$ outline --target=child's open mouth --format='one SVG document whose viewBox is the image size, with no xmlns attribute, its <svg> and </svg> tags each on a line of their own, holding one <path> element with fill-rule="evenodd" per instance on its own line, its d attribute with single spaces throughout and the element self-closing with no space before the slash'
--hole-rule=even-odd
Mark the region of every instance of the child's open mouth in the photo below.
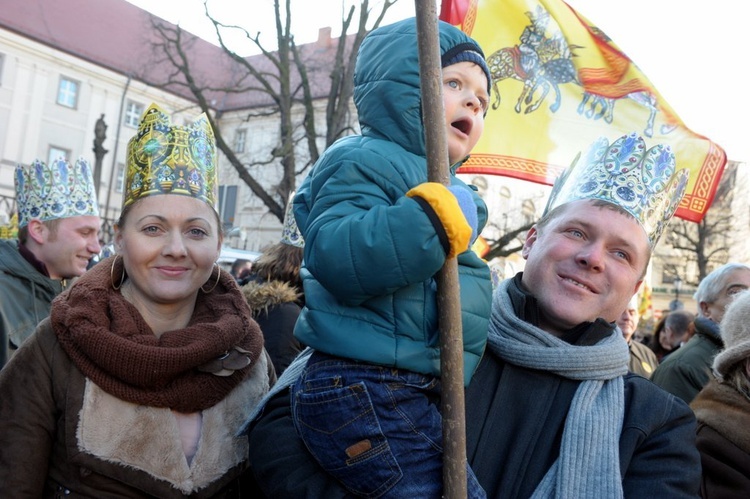
<svg viewBox="0 0 750 499">
<path fill-rule="evenodd" d="M 451 126 L 466 135 L 470 134 L 472 127 L 472 122 L 467 119 L 461 119 L 451 123 Z"/>
</svg>

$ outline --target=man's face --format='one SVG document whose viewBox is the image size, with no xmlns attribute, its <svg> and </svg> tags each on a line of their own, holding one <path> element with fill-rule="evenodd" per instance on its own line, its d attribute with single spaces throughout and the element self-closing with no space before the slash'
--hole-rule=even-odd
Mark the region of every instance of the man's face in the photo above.
<svg viewBox="0 0 750 499">
<path fill-rule="evenodd" d="M 712 302 L 701 302 L 699 305 L 703 316 L 710 319 L 716 323 L 720 323 L 727 307 L 738 293 L 750 288 L 750 270 L 739 268 L 729 273 L 726 277 L 724 285 L 716 300 Z"/>
<path fill-rule="evenodd" d="M 465 61 L 447 66 L 442 70 L 443 86 L 443 97 L 446 120 L 449 160 L 451 165 L 465 158 L 471 151 L 479 139 L 484 129 L 484 116 L 489 100 L 489 96 L 487 92 L 487 80 L 484 72 L 481 67 L 474 63 Z"/>
<path fill-rule="evenodd" d="M 623 336 L 628 343 L 630 342 L 636 330 L 639 319 L 638 309 L 631 302 L 627 307 L 617 319 L 616 322 L 617 326 L 621 329 Z"/>
<path fill-rule="evenodd" d="M 42 241 L 39 245 L 40 253 L 37 258 L 45 264 L 52 279 L 70 278 L 80 276 L 85 272 L 90 259 L 100 251 L 99 235 L 100 219 L 96 216 L 76 216 L 59 220 L 56 230 L 52 231 L 45 227 L 42 232 Z"/>
<path fill-rule="evenodd" d="M 645 232 L 634 219 L 607 207 L 598 207 L 588 200 L 569 202 L 542 228 L 535 226 L 529 231 L 522 253 L 527 262 L 523 274 L 523 285 L 537 298 L 540 315 L 540 328 L 557 335 L 582 323 L 602 318 L 609 322 L 614 322 L 637 291 L 650 254 Z"/>
</svg>

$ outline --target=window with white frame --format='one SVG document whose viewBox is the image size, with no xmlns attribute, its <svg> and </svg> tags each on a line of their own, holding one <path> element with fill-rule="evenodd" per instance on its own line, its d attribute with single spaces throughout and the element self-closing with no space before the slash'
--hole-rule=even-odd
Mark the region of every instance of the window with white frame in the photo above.
<svg viewBox="0 0 750 499">
<path fill-rule="evenodd" d="M 67 107 L 75 109 L 77 106 L 78 94 L 79 96 L 80 82 L 61 76 L 58 87 L 57 100 L 57 104 Z"/>
<path fill-rule="evenodd" d="M 118 163 L 117 165 L 115 185 L 115 192 L 122 193 L 124 188 L 125 165 L 122 163 Z"/>
<path fill-rule="evenodd" d="M 138 127 L 141 117 L 144 111 L 144 104 L 139 103 L 128 99 L 124 116 L 124 124 L 131 127 L 136 128 Z"/>
<path fill-rule="evenodd" d="M 245 151 L 247 135 L 247 129 L 239 129 L 236 131 L 235 142 L 235 153 L 244 153 Z"/>
<path fill-rule="evenodd" d="M 70 151 L 56 146 L 50 146 L 49 151 L 47 164 L 50 165 L 55 161 L 61 158 L 68 160 L 70 155 Z"/>
<path fill-rule="evenodd" d="M 219 196 L 219 212 L 224 228 L 228 230 L 234 226 L 237 200 L 238 186 L 220 185 L 218 190 Z"/>
</svg>

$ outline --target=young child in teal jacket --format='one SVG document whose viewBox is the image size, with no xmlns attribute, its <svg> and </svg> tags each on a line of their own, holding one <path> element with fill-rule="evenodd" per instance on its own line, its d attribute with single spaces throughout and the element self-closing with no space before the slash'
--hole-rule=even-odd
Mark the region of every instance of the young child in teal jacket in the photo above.
<svg viewBox="0 0 750 499">
<path fill-rule="evenodd" d="M 319 463 L 351 492 L 362 497 L 440 497 L 442 493 L 442 441 L 440 412 L 440 352 L 436 276 L 448 258 L 457 257 L 463 330 L 465 385 L 470 379 L 485 349 L 491 303 L 491 278 L 487 264 L 468 248 L 486 223 L 486 206 L 473 189 L 454 175 L 482 134 L 490 93 L 490 73 L 480 46 L 457 28 L 445 23 L 439 23 L 443 97 L 451 173 L 449 187 L 428 181 L 415 19 L 409 19 L 372 31 L 362 43 L 356 64 L 354 97 L 362 134 L 340 139 L 325 152 L 300 187 L 294 201 L 295 219 L 306 241 L 302 273 L 306 303 L 295 328 L 295 337 L 314 350 L 304 373 L 291 388 L 295 428 Z M 470 497 L 485 497 L 470 469 L 468 488 Z"/>
</svg>

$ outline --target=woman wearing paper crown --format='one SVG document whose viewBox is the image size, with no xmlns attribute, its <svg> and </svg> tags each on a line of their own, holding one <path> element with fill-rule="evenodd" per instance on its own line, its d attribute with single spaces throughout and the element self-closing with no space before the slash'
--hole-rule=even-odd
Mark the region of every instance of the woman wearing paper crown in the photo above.
<svg viewBox="0 0 750 499">
<path fill-rule="evenodd" d="M 116 255 L 91 268 L 78 282 L 54 301 L 51 313 L 0 374 L 0 481 L 3 497 L 247 497 L 250 492 L 243 488 L 248 448 L 247 439 L 236 437 L 240 423 L 276 378 L 260 332 L 233 277 L 215 265 L 223 239 L 216 209 L 216 164 L 213 133 L 204 115 L 191 126 L 171 126 L 169 117 L 155 104 L 144 113 L 137 135 L 130 139 L 123 209 L 115 229 Z"/>
</svg>

